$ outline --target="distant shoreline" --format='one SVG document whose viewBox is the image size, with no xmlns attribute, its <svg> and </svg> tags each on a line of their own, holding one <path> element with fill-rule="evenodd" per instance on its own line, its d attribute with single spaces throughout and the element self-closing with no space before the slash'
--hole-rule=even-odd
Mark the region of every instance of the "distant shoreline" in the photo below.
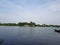
<svg viewBox="0 0 60 45">
<path fill-rule="evenodd" d="M 32 27 L 30 26 L 16 26 L 17 27 Z M 34 27 L 38 27 L 40 26 L 36 26 Z M 60 27 L 56 27 L 56 28 L 60 28 Z M 11 27 L 13 26 L 8 26 Z M 1 24 L 0 26 L 2 26 Z M 55 28 L 54 26 L 53 28 Z M 3 24 L 3 26 L 4 26 L 4 25 Z M 6 25 L 6 27 L 7 27 L 7 26 Z M 14 26 L 14 27 L 15 27 L 15 26 Z"/>
<path fill-rule="evenodd" d="M 58 27 L 56 28 L 60 27 L 60 25 L 49 25 L 45 24 L 39 25 L 41 24 L 35 24 L 37 23 L 30 21 L 32 22 L 27 23 L 29 22 L 19 22 L 18 24 L 14 23 L 0 23 L 0 26 L 15 26 L 26 27 Z"/>
</svg>

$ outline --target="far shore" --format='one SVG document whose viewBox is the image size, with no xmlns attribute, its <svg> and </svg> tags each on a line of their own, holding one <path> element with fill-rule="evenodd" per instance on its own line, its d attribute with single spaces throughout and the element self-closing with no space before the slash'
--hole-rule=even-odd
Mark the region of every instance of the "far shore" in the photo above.
<svg viewBox="0 0 60 45">
<path fill-rule="evenodd" d="M 56 28 L 60 27 L 60 25 L 53 25 L 49 24 L 51 25 L 44 24 L 40 25 L 42 24 L 35 24 L 37 23 L 30 21 L 32 22 L 27 23 L 29 22 L 20 22 L 16 24 L 17 23 L 0 23 L 0 26 L 15 26 L 26 27 L 58 27 Z"/>
</svg>

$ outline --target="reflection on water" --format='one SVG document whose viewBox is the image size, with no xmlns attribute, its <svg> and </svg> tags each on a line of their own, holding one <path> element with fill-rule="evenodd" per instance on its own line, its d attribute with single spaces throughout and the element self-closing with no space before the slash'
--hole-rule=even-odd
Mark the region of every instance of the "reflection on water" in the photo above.
<svg viewBox="0 0 60 45">
<path fill-rule="evenodd" d="M 1 40 L 0 43 L 0 45 L 2 44 L 4 40 Z"/>
<path fill-rule="evenodd" d="M 7 26 L 3 27 L 5 26 L 0 26 L 0 39 L 5 39 L 0 41 L 1 43 L 0 44 L 3 45 L 60 45 L 60 34 L 55 32 L 54 32 L 53 28 L 54 30 L 55 28 L 41 27 L 16 27 L 10 26 L 12 27 Z"/>
</svg>

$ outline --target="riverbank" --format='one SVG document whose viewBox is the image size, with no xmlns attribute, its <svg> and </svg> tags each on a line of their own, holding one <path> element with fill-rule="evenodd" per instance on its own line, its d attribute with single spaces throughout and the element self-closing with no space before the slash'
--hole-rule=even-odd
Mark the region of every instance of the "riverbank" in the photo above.
<svg viewBox="0 0 60 45">
<path fill-rule="evenodd" d="M 34 22 L 28 22 L 30 23 L 26 22 L 18 22 L 20 23 L 15 24 L 17 23 L 0 23 L 0 26 L 15 26 L 26 27 L 58 27 L 56 28 L 60 27 L 60 25 L 50 25 L 44 24 L 40 25 L 42 24 L 37 24 Z"/>
</svg>

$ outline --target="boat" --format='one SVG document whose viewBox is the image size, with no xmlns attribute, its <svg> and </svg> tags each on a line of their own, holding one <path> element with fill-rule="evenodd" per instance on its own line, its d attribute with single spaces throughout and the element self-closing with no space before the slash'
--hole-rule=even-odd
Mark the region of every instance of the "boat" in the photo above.
<svg viewBox="0 0 60 45">
<path fill-rule="evenodd" d="M 58 29 L 54 29 L 54 31 L 60 33 L 60 29 L 56 30 Z"/>
</svg>

